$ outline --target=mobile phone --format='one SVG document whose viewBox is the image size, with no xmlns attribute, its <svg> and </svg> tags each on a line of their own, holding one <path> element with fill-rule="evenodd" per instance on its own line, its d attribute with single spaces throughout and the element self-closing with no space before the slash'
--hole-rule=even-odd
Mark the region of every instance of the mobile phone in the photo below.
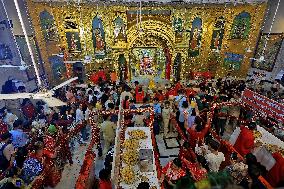
<svg viewBox="0 0 284 189">
<path fill-rule="evenodd" d="M 22 183 L 21 184 L 21 180 L 16 180 L 16 187 L 21 187 Z"/>
</svg>

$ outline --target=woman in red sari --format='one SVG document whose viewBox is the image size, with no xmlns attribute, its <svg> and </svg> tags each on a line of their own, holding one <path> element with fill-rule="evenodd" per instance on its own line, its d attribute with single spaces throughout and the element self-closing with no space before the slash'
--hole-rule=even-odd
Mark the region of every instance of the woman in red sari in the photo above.
<svg viewBox="0 0 284 189">
<path fill-rule="evenodd" d="M 166 189 L 170 189 L 174 188 L 175 185 L 178 180 L 185 176 L 186 176 L 186 172 L 182 169 L 182 164 L 180 159 L 179 158 L 175 158 L 174 160 L 169 162 L 162 170 L 162 173 L 160 182 L 164 182 L 165 186 Z"/>
<path fill-rule="evenodd" d="M 59 182 L 61 178 L 61 173 L 56 164 L 57 152 L 57 129 L 54 125 L 50 125 L 48 128 L 47 133 L 44 138 L 44 148 L 43 152 L 45 159 L 44 171 L 45 175 L 45 181 L 44 181 L 46 186 L 55 187 Z"/>
</svg>

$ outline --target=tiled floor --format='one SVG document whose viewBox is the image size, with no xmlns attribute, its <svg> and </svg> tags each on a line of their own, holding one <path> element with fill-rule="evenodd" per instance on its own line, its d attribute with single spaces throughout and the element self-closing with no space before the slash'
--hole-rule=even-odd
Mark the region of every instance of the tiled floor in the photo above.
<svg viewBox="0 0 284 189">
<path fill-rule="evenodd" d="M 156 140 L 158 147 L 160 155 L 160 163 L 163 168 L 168 162 L 172 160 L 178 156 L 179 152 L 180 143 L 176 137 L 168 138 L 169 139 L 164 139 L 162 134 L 156 136 Z"/>
<path fill-rule="evenodd" d="M 83 162 L 86 151 L 88 144 L 82 146 L 80 145 L 76 145 L 75 150 L 73 156 L 73 164 L 71 167 L 68 163 L 65 167 L 63 171 L 61 180 L 57 186 L 56 185 L 55 189 L 70 189 L 74 188 L 76 182 L 79 175 L 80 170 Z"/>
</svg>

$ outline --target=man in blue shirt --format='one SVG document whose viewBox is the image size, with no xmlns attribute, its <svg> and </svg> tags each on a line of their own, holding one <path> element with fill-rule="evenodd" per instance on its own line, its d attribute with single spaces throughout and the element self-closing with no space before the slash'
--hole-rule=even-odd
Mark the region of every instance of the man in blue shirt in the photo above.
<svg viewBox="0 0 284 189">
<path fill-rule="evenodd" d="M 181 108 L 184 101 L 187 101 L 186 96 L 185 98 L 184 92 L 181 88 L 178 92 L 178 96 L 175 97 L 175 102 L 179 103 L 178 104 L 178 108 Z"/>
<path fill-rule="evenodd" d="M 155 114 L 155 116 L 157 116 L 161 114 L 161 105 L 162 104 L 158 103 L 158 99 L 156 98 L 154 98 L 153 101 L 153 106 Z"/>
<path fill-rule="evenodd" d="M 153 101 L 153 105 L 155 117 L 154 122 L 154 134 L 157 134 L 155 135 L 159 134 L 160 130 L 161 122 L 161 105 L 158 101 L 158 98 L 154 98 Z"/>
<path fill-rule="evenodd" d="M 10 131 L 10 132 L 12 136 L 12 143 L 15 148 L 17 148 L 24 147 L 27 143 L 28 141 L 28 137 L 26 133 L 22 131 L 23 122 L 20 120 L 16 120 L 13 125 L 13 127 L 14 129 Z"/>
</svg>

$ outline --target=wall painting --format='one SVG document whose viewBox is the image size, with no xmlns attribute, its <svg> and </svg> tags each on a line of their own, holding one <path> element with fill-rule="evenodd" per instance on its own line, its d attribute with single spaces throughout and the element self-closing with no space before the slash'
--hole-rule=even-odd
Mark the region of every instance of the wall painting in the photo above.
<svg viewBox="0 0 284 189">
<path fill-rule="evenodd" d="M 105 57 L 106 53 L 105 33 L 104 30 L 102 20 L 97 16 L 93 19 L 92 24 L 92 35 L 94 51 L 96 59 L 102 59 Z"/>
<path fill-rule="evenodd" d="M 40 18 L 41 29 L 44 37 L 45 41 L 57 41 L 58 39 L 58 37 L 56 27 L 54 21 L 54 17 L 47 11 L 45 10 L 41 12 L 39 16 Z"/>
<path fill-rule="evenodd" d="M 200 48 L 201 46 L 202 28 L 202 20 L 198 17 L 193 20 L 192 25 L 190 32 L 189 49 L 189 57 L 195 57 L 199 55 Z"/>
<path fill-rule="evenodd" d="M 224 65 L 224 67 L 230 70 L 240 70 L 242 62 L 243 62 L 244 56 L 240 54 L 237 54 L 229 52 L 225 52 Z"/>
<path fill-rule="evenodd" d="M 231 39 L 246 39 L 248 38 L 251 26 L 251 18 L 250 14 L 246 12 L 243 12 L 241 13 L 235 17 L 232 25 L 231 34 Z"/>
<path fill-rule="evenodd" d="M 218 49 L 219 50 L 221 49 L 223 37 L 224 35 L 224 22 L 225 22 L 223 18 L 221 16 L 217 21 L 214 26 L 212 37 L 211 43 L 211 47 L 209 48 L 216 50 Z"/>
</svg>

